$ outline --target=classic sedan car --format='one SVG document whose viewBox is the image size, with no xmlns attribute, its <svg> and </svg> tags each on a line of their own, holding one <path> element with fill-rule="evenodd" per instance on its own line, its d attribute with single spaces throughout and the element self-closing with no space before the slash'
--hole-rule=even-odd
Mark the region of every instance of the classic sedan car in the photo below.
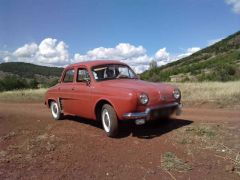
<svg viewBox="0 0 240 180">
<path fill-rule="evenodd" d="M 53 118 L 57 120 L 63 118 L 63 115 L 75 115 L 89 119 L 98 120 L 102 122 L 103 128 L 108 136 L 113 137 L 117 136 L 119 125 L 119 121 L 129 120 L 134 121 L 137 125 L 144 124 L 148 121 L 166 119 L 174 113 L 178 115 L 181 113 L 181 94 L 179 89 L 172 85 L 161 83 L 153 83 L 140 80 L 131 68 L 127 64 L 117 61 L 106 61 L 98 60 L 96 61 L 88 61 L 67 66 L 64 70 L 61 78 L 58 84 L 47 90 L 45 97 L 45 104 L 50 108 Z"/>
</svg>

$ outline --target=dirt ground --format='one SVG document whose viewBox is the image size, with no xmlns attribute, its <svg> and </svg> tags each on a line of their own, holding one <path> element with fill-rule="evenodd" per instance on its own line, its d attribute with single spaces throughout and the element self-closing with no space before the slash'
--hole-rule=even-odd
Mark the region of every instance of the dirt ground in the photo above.
<svg viewBox="0 0 240 180">
<path fill-rule="evenodd" d="M 100 124 L 93 121 L 71 116 L 67 116 L 64 120 L 58 121 L 54 121 L 51 116 L 50 112 L 43 104 L 37 103 L 32 104 L 28 103 L 6 103 L 0 102 L 0 179 L 212 179 L 240 179 L 240 111 L 238 110 L 208 108 L 204 107 L 198 108 L 185 107 L 181 116 L 173 118 L 168 122 L 157 122 L 141 126 L 137 126 L 132 123 L 122 123 L 119 137 L 114 139 L 107 137 L 102 129 Z"/>
</svg>

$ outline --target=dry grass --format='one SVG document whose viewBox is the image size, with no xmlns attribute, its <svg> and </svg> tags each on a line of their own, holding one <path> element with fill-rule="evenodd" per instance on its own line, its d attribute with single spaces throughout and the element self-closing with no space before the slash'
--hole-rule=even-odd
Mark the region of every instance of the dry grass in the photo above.
<svg viewBox="0 0 240 180">
<path fill-rule="evenodd" d="M 47 89 L 29 89 L 27 90 L 18 90 L 2 92 L 0 94 L 0 101 L 4 101 L 19 102 L 43 102 L 44 100 L 44 95 Z"/>
<path fill-rule="evenodd" d="M 190 165 L 185 162 L 177 157 L 174 153 L 170 152 L 166 152 L 162 155 L 161 160 L 162 158 L 161 163 L 162 168 L 168 171 L 173 171 L 171 170 L 181 172 L 188 171 L 192 169 Z"/>
<path fill-rule="evenodd" d="M 178 129 L 172 137 L 175 142 L 185 146 L 187 154 L 192 156 L 192 157 L 196 156 L 204 150 L 209 150 L 207 151 L 212 153 L 215 157 L 223 159 L 229 163 L 225 167 L 225 171 L 234 172 L 240 176 L 240 157 L 239 134 L 239 125 L 235 125 L 234 127 L 224 124 L 219 125 L 218 123 L 201 123 L 199 124 L 193 124 L 183 128 Z M 230 163 L 230 169 L 227 167 Z"/>
<path fill-rule="evenodd" d="M 180 89 L 182 93 L 182 99 L 185 104 L 202 104 L 207 103 L 216 104 L 222 107 L 230 106 L 235 105 L 240 105 L 240 81 L 235 81 L 233 82 L 194 82 L 178 83 L 174 84 L 177 85 Z"/>
<path fill-rule="evenodd" d="M 207 103 L 217 105 L 220 107 L 231 107 L 236 105 L 240 106 L 240 81 L 236 81 L 232 82 L 202 82 L 188 83 L 190 82 L 184 83 L 179 83 L 173 84 L 178 86 L 182 93 L 182 100 L 184 104 L 194 104 L 198 105 Z M 4 101 L 23 102 L 27 101 L 28 102 L 42 102 L 46 89 L 37 89 L 35 90 L 20 90 L 4 92 L 0 92 L 0 101 Z"/>
</svg>

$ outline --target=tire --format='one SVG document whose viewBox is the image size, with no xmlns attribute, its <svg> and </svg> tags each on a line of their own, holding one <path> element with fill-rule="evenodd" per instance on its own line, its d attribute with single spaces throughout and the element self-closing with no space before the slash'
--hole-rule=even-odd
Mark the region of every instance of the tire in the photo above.
<svg viewBox="0 0 240 180">
<path fill-rule="evenodd" d="M 55 120 L 59 120 L 62 119 L 63 115 L 61 112 L 57 102 L 55 101 L 51 101 L 50 106 L 51 111 L 52 115 Z"/>
<path fill-rule="evenodd" d="M 103 105 L 101 113 L 101 117 L 103 128 L 107 135 L 107 136 L 112 137 L 116 137 L 118 133 L 118 119 L 116 113 L 114 109 L 111 105 L 107 104 L 106 104 L 104 105 Z"/>
</svg>

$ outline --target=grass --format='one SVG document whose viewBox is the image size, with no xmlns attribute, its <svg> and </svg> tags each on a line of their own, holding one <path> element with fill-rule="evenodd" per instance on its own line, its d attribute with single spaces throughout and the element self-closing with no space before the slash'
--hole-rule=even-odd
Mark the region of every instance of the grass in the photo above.
<svg viewBox="0 0 240 180">
<path fill-rule="evenodd" d="M 233 172 L 233 171 L 240 176 L 240 162 L 239 139 L 239 135 L 238 126 L 234 126 L 234 129 L 232 126 L 228 127 L 230 125 L 223 124 L 219 125 L 218 123 L 201 123 L 199 124 L 194 124 L 177 130 L 173 136 L 174 141 L 182 145 L 186 150 L 187 154 L 192 156 L 196 156 L 204 150 L 211 151 L 216 158 L 220 158 L 225 160 L 228 160 L 228 164 L 234 165 L 232 170 L 226 170 L 226 166 L 225 169 L 226 171 Z"/>
<path fill-rule="evenodd" d="M 209 127 L 187 127 L 186 130 L 187 132 L 191 132 L 198 136 L 204 136 L 210 138 L 214 137 L 216 134 L 216 132 L 214 130 Z"/>
<path fill-rule="evenodd" d="M 232 81 L 230 82 L 203 82 L 179 83 L 173 84 L 178 86 L 182 93 L 182 100 L 184 105 L 193 104 L 199 105 L 200 104 L 208 103 L 216 105 L 219 107 L 227 107 L 240 106 L 240 81 Z M 46 92 L 46 89 L 38 89 L 34 90 L 19 90 L 3 92 L 0 93 L 0 101 L 27 102 L 43 102 L 44 93 Z"/>
<path fill-rule="evenodd" d="M 177 139 L 177 142 L 181 144 L 189 144 L 194 143 L 192 142 L 194 141 L 189 138 L 184 137 L 180 139 Z"/>
<path fill-rule="evenodd" d="M 162 155 L 162 159 L 161 164 L 162 168 L 168 171 L 172 171 L 172 170 L 180 172 L 188 171 L 192 169 L 191 166 L 186 163 L 182 160 L 177 157 L 174 153 L 170 152 L 166 152 Z"/>
<path fill-rule="evenodd" d="M 1 92 L 0 95 L 0 101 L 4 101 L 19 102 L 43 102 L 44 100 L 44 95 L 47 89 L 29 89 L 25 90 L 19 90 L 9 91 Z"/>
<path fill-rule="evenodd" d="M 215 104 L 221 107 L 231 107 L 235 105 L 240 105 L 240 81 L 232 81 L 230 82 L 193 82 L 179 83 L 175 83 L 182 93 L 182 99 L 184 104 L 199 104 L 208 103 Z"/>
</svg>

